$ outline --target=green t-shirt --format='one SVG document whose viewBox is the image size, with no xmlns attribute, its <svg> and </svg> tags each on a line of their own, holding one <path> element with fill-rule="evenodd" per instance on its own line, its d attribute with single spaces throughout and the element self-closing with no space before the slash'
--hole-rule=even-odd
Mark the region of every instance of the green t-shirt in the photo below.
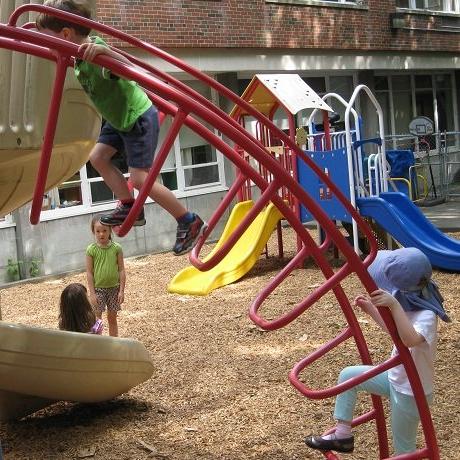
<svg viewBox="0 0 460 460">
<path fill-rule="evenodd" d="M 118 255 L 122 250 L 121 244 L 111 241 L 105 248 L 93 243 L 89 245 L 86 250 L 86 254 L 93 258 L 93 269 L 95 288 L 110 288 L 119 286 L 119 278 Z"/>
<path fill-rule="evenodd" d="M 84 90 L 88 95 L 101 115 L 106 120 L 115 128 L 120 131 L 126 132 L 130 131 L 136 121 L 146 110 L 152 106 L 152 103 L 144 91 L 135 82 L 126 80 L 113 74 L 109 71 L 99 66 L 83 60 L 76 59 L 74 70 L 77 78 Z M 90 38 L 94 43 L 107 46 L 105 42 L 100 38 L 95 36 Z"/>
</svg>

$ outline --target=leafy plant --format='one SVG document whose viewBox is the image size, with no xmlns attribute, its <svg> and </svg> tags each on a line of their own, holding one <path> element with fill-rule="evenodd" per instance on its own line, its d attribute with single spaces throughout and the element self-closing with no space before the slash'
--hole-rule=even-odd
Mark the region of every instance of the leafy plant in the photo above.
<svg viewBox="0 0 460 460">
<path fill-rule="evenodd" d="M 20 260 L 16 261 L 10 257 L 7 261 L 6 271 L 7 273 L 7 277 L 9 281 L 16 281 L 20 279 L 20 267 L 24 262 Z M 40 273 L 40 269 L 41 259 L 33 258 L 25 262 L 28 268 L 28 272 L 31 277 L 37 277 Z"/>
<path fill-rule="evenodd" d="M 29 273 L 31 277 L 36 277 L 39 275 L 40 271 L 40 259 L 32 259 L 30 260 Z"/>
<path fill-rule="evenodd" d="M 7 261 L 7 268 L 6 266 L 7 276 L 10 282 L 11 281 L 15 281 L 19 279 L 20 271 L 20 265 L 21 261 L 14 261 L 13 259 L 9 258 Z"/>
</svg>

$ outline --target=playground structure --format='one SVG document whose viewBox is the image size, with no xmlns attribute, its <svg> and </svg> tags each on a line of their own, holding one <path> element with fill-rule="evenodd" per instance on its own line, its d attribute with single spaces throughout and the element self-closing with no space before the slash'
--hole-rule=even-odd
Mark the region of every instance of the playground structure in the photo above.
<svg viewBox="0 0 460 460">
<path fill-rule="evenodd" d="M 211 270 L 203 272 L 194 267 L 187 267 L 176 275 L 167 287 L 170 292 L 182 294 L 205 295 L 212 290 L 240 279 L 254 266 L 275 228 L 278 236 L 278 253 L 281 258 L 283 254 L 283 245 L 281 223 L 283 216 L 271 203 L 258 215 L 232 248 L 228 255 Z M 304 109 L 322 109 L 325 119 L 332 110 L 297 74 L 276 75 L 256 75 L 245 90 L 241 98 L 262 114 L 271 120 L 281 104 L 286 112 L 293 115 Z M 273 156 L 294 178 L 298 176 L 293 152 L 283 147 L 260 122 L 253 120 L 250 114 L 237 105 L 229 115 L 248 130 L 250 122 L 246 122 L 247 116 L 255 125 L 253 130 L 257 140 L 263 144 L 268 154 Z M 253 187 L 251 180 L 247 179 L 240 187 L 237 194 L 239 202 L 233 209 L 226 227 L 210 257 L 224 244 L 232 234 L 233 229 L 242 221 L 254 204 L 252 199 Z M 264 164 L 255 162 L 245 150 L 238 145 L 234 148 L 240 156 L 258 170 L 260 174 L 267 182 L 271 182 L 273 178 Z M 280 196 L 299 218 L 299 207 L 298 202 L 287 187 L 280 187 Z M 289 119 L 289 137 L 294 138 L 296 131 L 292 116 Z M 299 240 L 299 250 L 301 245 Z"/>
<path fill-rule="evenodd" d="M 1 338 L 0 365 L 1 380 L 0 399 L 0 420 L 18 419 L 60 400 L 87 402 L 105 401 L 126 392 L 135 386 L 150 378 L 154 369 L 150 356 L 143 344 L 135 340 L 99 336 L 72 332 L 45 329 L 1 322 L 0 327 Z"/>
<path fill-rule="evenodd" d="M 342 104 L 345 109 L 345 131 L 331 134 L 331 143 L 335 148 L 330 155 L 324 153 L 315 133 L 309 140 L 310 154 L 317 164 L 324 168 L 362 216 L 371 219 L 378 227 L 386 232 L 385 244 L 391 248 L 392 238 L 404 247 L 417 247 L 426 254 L 433 266 L 453 271 L 460 271 L 459 255 L 460 247 L 458 241 L 445 235 L 430 222 L 413 202 L 417 197 L 412 194 L 415 177 L 423 181 L 424 177 L 416 172 L 418 167 L 413 160 L 413 152 L 409 150 L 385 150 L 385 143 L 378 133 L 384 133 L 383 116 L 379 104 L 370 91 L 365 89 L 375 109 L 378 120 L 378 132 L 375 138 L 362 139 L 362 121 L 354 107 L 357 94 L 356 90 L 348 102 L 336 94 L 325 94 L 324 100 L 333 99 Z M 299 172 L 299 180 L 311 194 L 316 194 L 317 198 L 332 219 L 352 224 L 353 246 L 358 252 L 359 234 L 355 220 L 349 216 L 332 195 L 320 192 L 322 185 L 316 187 L 309 169 L 300 167 Z M 389 163 L 389 157 L 394 165 L 398 159 L 405 167 L 392 168 Z M 312 123 L 315 113 L 310 114 L 310 131 L 314 130 Z M 326 137 L 326 132 L 319 135 L 321 140 Z M 398 174 L 405 169 L 405 176 Z M 306 212 L 303 222 L 309 217 Z M 365 152 L 369 146 L 373 150 Z"/>
<path fill-rule="evenodd" d="M 271 103 L 271 119 L 276 108 L 283 107 L 290 126 L 290 137 L 303 147 L 306 154 L 330 177 L 361 215 L 373 221 L 378 230 L 382 230 L 381 242 L 384 247 L 391 247 L 394 239 L 403 246 L 419 248 L 427 255 L 434 266 L 453 271 L 460 271 L 459 257 L 460 246 L 456 240 L 448 237 L 438 230 L 413 203 L 427 198 L 428 189 L 426 176 L 417 172 L 423 165 L 415 162 L 413 150 L 404 149 L 386 150 L 385 144 L 379 134 L 384 132 L 383 114 L 377 101 L 367 87 L 356 90 L 348 102 L 335 92 L 324 95 L 321 100 L 337 104 L 344 113 L 344 130 L 330 131 L 330 123 L 323 108 L 317 107 L 310 114 L 307 121 L 308 133 L 302 128 L 297 128 L 294 133 L 296 111 L 290 109 L 282 102 L 287 96 L 278 91 L 278 104 Z M 320 205 L 331 219 L 351 226 L 354 251 L 359 252 L 359 233 L 356 222 L 323 182 L 317 180 L 311 168 L 301 160 L 284 162 L 290 173 Z M 378 129 L 374 137 L 364 139 L 362 134 L 364 122 L 355 107 L 360 90 L 366 94 L 375 110 Z M 270 151 L 283 158 L 294 158 L 289 148 L 283 145 L 279 146 L 279 140 L 259 136 L 260 127 L 256 131 L 259 138 Z M 312 214 L 300 205 L 299 217 L 303 223 L 313 220 Z M 320 110 L 322 115 L 322 128 L 319 133 L 314 120 Z M 251 84 L 247 88 L 252 105 L 257 106 L 257 98 L 249 91 Z M 417 193 L 416 186 L 417 179 L 422 184 L 423 194 Z M 250 186 L 242 195 L 251 195 Z M 426 142 L 422 138 L 417 140 L 419 146 Z M 286 200 L 291 198 L 290 194 L 285 194 Z M 443 146 L 447 144 L 444 136 Z M 298 209 L 293 202 L 293 209 Z"/>
<path fill-rule="evenodd" d="M 413 151 L 405 149 L 394 149 L 386 151 L 385 145 L 378 133 L 384 133 L 383 114 L 377 101 L 371 92 L 364 87 L 354 93 L 349 102 L 336 93 L 329 93 L 320 98 L 298 75 L 282 74 L 254 76 L 241 98 L 272 121 L 278 111 L 282 112 L 288 124 L 288 134 L 324 172 L 342 192 L 354 208 L 371 221 L 383 247 L 391 247 L 395 240 L 403 246 L 417 247 L 427 255 L 434 266 L 454 271 L 460 270 L 458 259 L 460 248 L 458 241 L 448 237 L 438 230 L 420 211 L 412 202 L 427 198 L 428 190 L 426 177 L 417 173 L 421 165 L 415 163 Z M 355 251 L 360 253 L 360 234 L 356 222 L 348 211 L 332 193 L 329 187 L 316 177 L 315 172 L 304 162 L 295 156 L 295 152 L 243 109 L 236 105 L 229 115 L 254 134 L 266 149 L 304 188 L 315 200 L 333 221 L 339 221 L 350 231 Z M 254 264 L 242 263 L 235 269 L 238 259 L 233 249 L 232 254 L 206 275 L 193 267 L 186 268 L 173 279 L 169 286 L 171 292 L 186 294 L 206 294 L 212 289 L 234 281 L 244 275 Z M 362 134 L 364 122 L 355 108 L 357 97 L 361 91 L 365 92 L 376 112 L 378 130 L 374 137 L 364 139 Z M 299 205 L 294 195 L 287 188 L 281 187 L 280 195 L 303 223 L 314 220 L 314 216 L 303 206 Z M 333 111 L 326 101 L 337 104 L 344 114 L 345 129 L 331 131 L 328 113 Z M 238 193 L 238 201 L 251 200 L 254 187 L 248 179 L 241 187 Z M 244 236 L 260 243 L 266 243 L 271 232 L 264 229 L 257 233 L 253 232 Z M 307 120 L 308 132 L 303 128 L 297 128 L 296 117 L 305 109 L 312 110 Z M 200 288 L 196 286 L 205 278 L 216 278 L 216 270 L 220 272 L 219 281 Z M 254 164 L 260 174 L 270 182 L 272 178 L 262 163 Z M 283 255 L 283 247 L 280 221 L 277 225 L 279 256 Z M 423 184 L 424 193 L 421 199 L 416 189 L 416 179 Z M 237 151 L 246 161 L 251 161 L 249 156 L 241 147 L 236 146 Z M 229 232 L 224 232 L 218 244 L 218 248 L 225 242 Z M 315 121 L 319 112 L 321 116 L 321 131 Z M 245 259 L 246 250 L 235 252 Z M 258 254 L 262 252 L 263 244 L 258 244 Z M 299 241 L 298 250 L 302 247 Z"/>
<path fill-rule="evenodd" d="M 246 131 L 243 126 L 204 98 L 179 81 L 135 58 L 129 57 L 138 67 L 130 66 L 103 56 L 98 56 L 95 62 L 127 78 L 137 81 L 163 113 L 173 118 L 173 123 L 160 148 L 147 179 L 126 221 L 120 228 L 119 235 L 124 235 L 130 229 L 155 179 L 180 128 L 185 125 L 219 149 L 238 169 L 236 180 L 209 221 L 209 227 L 189 257 L 193 265 L 201 271 L 211 270 L 224 259 L 258 215 L 272 203 L 296 232 L 298 236 L 299 251 L 291 261 L 257 296 L 250 308 L 250 317 L 259 326 L 268 330 L 280 328 L 294 320 L 326 293 L 333 292 L 348 324 L 332 341 L 323 345 L 295 366 L 290 375 L 291 382 L 302 393 L 312 399 L 331 397 L 383 371 L 400 364 L 406 369 L 420 414 L 425 443 L 422 448 L 411 454 L 404 455 L 405 459 L 439 459 L 439 451 L 430 414 L 417 372 L 408 349 L 400 341 L 393 321 L 386 308 L 380 311 L 399 353 L 367 373 L 334 387 L 322 390 L 311 389 L 300 380 L 300 374 L 311 363 L 326 356 L 328 351 L 347 340 L 354 340 L 363 364 L 373 364 L 362 331 L 340 282 L 355 273 L 367 291 L 371 292 L 377 288 L 366 270 L 377 252 L 377 245 L 370 228 L 329 175 L 320 167 L 287 135 L 249 104 L 212 79 L 155 47 L 101 24 L 45 7 L 31 4 L 19 7 L 10 18 L 8 25 L 0 25 L 0 48 L 26 53 L 56 62 L 56 78 L 49 111 L 49 121 L 56 117 L 60 103 L 65 71 L 77 54 L 77 45 L 39 34 L 30 25 L 16 26 L 18 18 L 24 13 L 44 11 L 112 36 L 163 59 L 212 87 L 258 121 L 270 138 L 277 138 L 284 149 L 289 149 L 293 161 L 306 164 L 328 192 L 351 217 L 354 226 L 362 232 L 370 242 L 370 253 L 363 262 L 316 199 L 310 195 L 283 165 L 282 160 L 268 153 L 265 145 Z M 305 258 L 312 258 L 324 276 L 324 282 L 288 312 L 272 320 L 264 319 L 259 312 L 265 299 Z M 258 198 L 242 220 L 232 229 L 226 241 L 204 260 L 200 260 L 199 255 L 205 241 L 226 209 L 248 183 L 258 190 Z M 55 160 L 53 150 L 55 126 L 47 124 L 32 204 L 31 221 L 35 225 L 39 220 L 43 194 L 48 185 L 47 178 L 50 165 Z M 354 426 L 375 420 L 378 442 L 379 458 L 389 458 L 388 441 L 382 404 L 379 397 L 371 396 L 373 409 L 353 420 Z M 319 223 L 325 238 L 320 245 L 315 242 L 299 218 L 298 211 L 286 200 L 285 191 Z M 346 259 L 345 264 L 335 272 L 329 264 L 325 253 L 330 244 L 334 244 Z M 385 187 L 386 181 L 380 181 L 379 174 L 385 177 L 386 169 L 377 165 L 385 155 L 375 158 L 377 183 Z M 216 128 L 236 145 L 234 149 L 206 127 L 204 123 Z M 356 88 L 352 101 L 361 92 L 370 93 L 363 86 Z M 261 174 L 248 159 L 263 167 L 266 174 Z M 327 451 L 326 458 L 337 459 L 335 454 Z M 330 140 L 325 136 L 326 148 L 330 149 Z M 379 140 L 373 140 L 371 144 L 378 145 Z"/>
<path fill-rule="evenodd" d="M 322 99 L 297 75 L 293 74 L 255 75 L 241 97 L 262 114 L 272 120 L 280 110 L 287 121 L 289 137 L 302 147 L 307 155 L 328 175 L 360 213 L 372 220 L 382 247 L 391 247 L 394 239 L 404 246 L 418 247 L 428 256 L 434 266 L 455 271 L 460 269 L 457 259 L 460 248 L 457 241 L 447 237 L 431 224 L 411 202 L 417 201 L 415 174 L 420 165 L 416 165 L 412 150 L 396 149 L 385 151 L 385 144 L 379 136 L 362 140 L 363 121 L 355 108 L 356 94 L 350 101 L 346 101 L 338 94 L 328 93 Z M 339 221 L 350 231 L 355 251 L 360 253 L 360 236 L 356 223 L 349 213 L 331 193 L 329 187 L 317 180 L 315 173 L 304 162 L 297 159 L 294 152 L 268 131 L 247 112 L 236 105 L 229 115 L 252 133 L 297 181 L 306 189 L 332 220 Z M 202 272 L 194 267 L 187 267 L 176 275 L 168 286 L 170 292 L 182 294 L 205 295 L 214 289 L 237 280 L 250 270 L 259 256 L 273 229 L 252 225 L 239 241 L 239 246 L 233 248 L 230 256 L 226 257 L 210 271 Z M 289 190 L 283 187 L 279 190 L 281 196 L 303 223 L 315 220 L 304 206 L 300 206 Z M 345 130 L 330 132 L 328 112 L 332 112 L 331 107 L 325 102 L 330 100 L 339 105 L 345 114 Z M 238 197 L 241 206 L 247 199 L 248 207 L 252 202 L 253 184 L 248 180 L 239 188 Z M 256 164 L 244 150 L 237 145 L 236 150 L 245 159 L 254 163 L 260 174 L 270 182 L 272 179 L 263 164 Z M 378 132 L 383 132 L 383 115 L 374 96 L 365 89 L 375 109 L 378 120 Z M 297 128 L 296 118 L 302 110 L 311 110 L 307 123 L 309 135 L 304 128 Z M 234 209 L 228 223 L 233 226 L 245 215 L 239 207 Z M 283 247 L 280 216 L 277 226 L 279 256 L 283 255 Z M 231 232 L 224 231 L 214 251 L 224 244 Z M 318 111 L 322 116 L 321 131 L 317 130 L 318 125 L 314 121 Z M 254 242 L 249 259 L 244 240 Z M 425 178 L 417 173 L 418 180 L 425 185 L 424 199 L 428 192 Z"/>
</svg>

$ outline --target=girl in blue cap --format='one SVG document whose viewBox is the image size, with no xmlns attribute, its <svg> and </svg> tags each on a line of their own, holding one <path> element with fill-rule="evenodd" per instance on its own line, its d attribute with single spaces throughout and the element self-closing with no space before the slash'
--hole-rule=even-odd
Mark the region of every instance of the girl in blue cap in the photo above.
<svg viewBox="0 0 460 460">
<path fill-rule="evenodd" d="M 432 279 L 432 267 L 427 257 L 417 248 L 403 248 L 394 251 L 384 250 L 378 252 L 375 260 L 367 269 L 379 288 L 370 295 L 360 295 L 355 300 L 355 304 L 374 319 L 383 330 L 388 331 L 384 322 L 376 307 L 386 307 L 390 310 L 402 342 L 409 348 L 420 378 L 428 403 L 431 404 L 433 397 L 433 378 L 437 336 L 437 316 L 448 323 L 450 320 L 443 307 L 443 299 L 435 283 Z M 338 395 L 336 399 L 334 414 L 337 424 L 334 432 L 324 436 L 308 436 L 304 442 L 311 448 L 323 451 L 352 452 L 354 448 L 354 438 L 350 429 L 358 391 L 362 390 L 375 395 L 385 396 L 390 399 L 391 413 L 391 424 L 395 454 L 409 453 L 416 450 L 417 429 L 420 419 L 413 392 L 403 365 L 399 365 L 372 378 Z M 347 367 L 340 372 L 339 383 L 361 374 L 374 366 L 361 365 Z M 398 352 L 394 346 L 392 356 Z"/>
</svg>

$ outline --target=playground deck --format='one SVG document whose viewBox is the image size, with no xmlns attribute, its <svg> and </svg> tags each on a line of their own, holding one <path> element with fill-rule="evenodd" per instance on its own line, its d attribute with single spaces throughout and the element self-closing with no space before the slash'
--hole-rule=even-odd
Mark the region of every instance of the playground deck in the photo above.
<svg viewBox="0 0 460 460">
<path fill-rule="evenodd" d="M 421 207 L 420 209 L 427 218 L 442 231 L 449 232 L 455 232 L 460 231 L 460 200 L 450 201 L 431 207 Z"/>
</svg>

